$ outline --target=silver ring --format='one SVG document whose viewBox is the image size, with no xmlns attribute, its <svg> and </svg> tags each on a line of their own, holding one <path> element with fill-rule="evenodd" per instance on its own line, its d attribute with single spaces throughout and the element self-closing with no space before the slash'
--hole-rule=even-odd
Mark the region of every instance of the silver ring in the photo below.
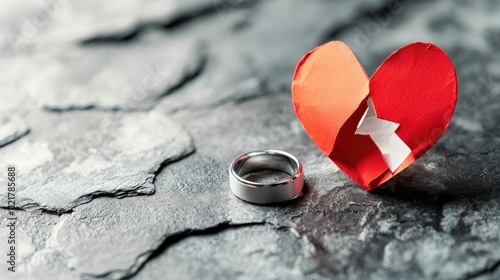
<svg viewBox="0 0 500 280">
<path fill-rule="evenodd" d="M 291 154 L 277 150 L 265 150 L 246 153 L 236 158 L 232 163 L 229 170 L 230 183 L 230 187 L 233 193 L 241 199 L 252 203 L 261 204 L 265 204 L 276 203 L 290 200 L 296 198 L 301 192 L 303 185 L 303 167 L 299 160 Z M 274 172 L 276 176 L 280 174 L 282 178 L 264 181 L 260 177 L 258 181 L 251 178 L 267 173 Z"/>
</svg>

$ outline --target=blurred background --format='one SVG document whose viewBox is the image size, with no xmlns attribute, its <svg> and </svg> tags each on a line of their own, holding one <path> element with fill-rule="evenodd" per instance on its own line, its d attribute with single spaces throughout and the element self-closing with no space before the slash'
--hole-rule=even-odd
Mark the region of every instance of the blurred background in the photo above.
<svg viewBox="0 0 500 280">
<path fill-rule="evenodd" d="M 383 0 L 125 0 L 121 1 L 29 0 L 4 0 L 0 4 L 0 167 L 15 166 L 20 171 L 14 212 L 20 223 L 16 231 L 18 272 L 12 274 L 2 267 L 0 279 L 16 279 L 418 279 L 498 279 L 500 275 L 499 129 L 500 117 L 500 1 L 435 0 Z M 308 50 L 331 40 L 340 40 L 349 45 L 370 76 L 390 53 L 414 41 L 432 42 L 448 53 L 458 72 L 459 98 L 455 115 L 446 134 L 427 154 L 376 193 L 367 193 L 336 168 L 309 139 L 294 114 L 289 90 L 296 63 Z M 292 204 L 275 207 L 259 207 L 239 201 L 229 191 L 226 170 L 232 159 L 242 152 L 272 147 L 295 154 L 305 165 L 307 186 L 302 197 Z M 4 221 L 10 215 L 6 190 L 2 190 L 1 214 Z M 0 246 L 2 257 L 8 248 L 6 243 Z"/>
</svg>

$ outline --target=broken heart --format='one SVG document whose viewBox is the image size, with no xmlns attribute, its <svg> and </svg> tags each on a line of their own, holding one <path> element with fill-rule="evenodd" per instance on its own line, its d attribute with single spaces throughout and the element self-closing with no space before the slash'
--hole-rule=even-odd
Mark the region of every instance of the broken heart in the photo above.
<svg viewBox="0 0 500 280">
<path fill-rule="evenodd" d="M 456 105 L 457 95 L 457 79 L 455 69 L 447 55 L 439 48 L 433 44 L 419 42 L 408 45 L 391 54 L 369 80 L 362 67 L 348 46 L 341 42 L 335 41 L 318 47 L 306 54 L 298 63 L 292 85 L 292 95 L 296 114 L 310 137 L 327 156 L 344 172 L 367 190 L 371 190 L 379 186 L 406 168 L 435 144 L 445 131 L 451 120 Z"/>
</svg>

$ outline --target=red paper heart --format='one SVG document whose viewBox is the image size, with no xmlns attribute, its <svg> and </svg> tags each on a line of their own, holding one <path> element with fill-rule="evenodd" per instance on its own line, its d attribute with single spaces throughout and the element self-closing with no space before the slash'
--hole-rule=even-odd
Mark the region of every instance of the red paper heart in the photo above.
<svg viewBox="0 0 500 280">
<path fill-rule="evenodd" d="M 335 41 L 318 47 L 306 54 L 298 63 L 292 85 L 292 93 L 296 114 L 311 138 L 328 157 L 343 171 L 367 190 L 372 190 L 388 180 L 411 164 L 437 142 L 448 126 L 456 106 L 457 94 L 457 80 L 455 70 L 449 58 L 443 51 L 433 44 L 417 42 L 406 46 L 391 54 L 369 79 L 351 50 L 343 42 Z M 368 108 L 368 98 L 372 102 L 377 118 L 399 125 L 392 136 L 388 134 L 363 135 L 357 134 L 358 126 Z M 396 149 L 394 145 L 389 145 L 397 137 L 408 150 L 408 157 L 404 154 L 401 163 L 389 165 L 388 153 L 381 154 L 384 146 Z M 374 141 L 377 137 L 383 140 Z"/>
</svg>

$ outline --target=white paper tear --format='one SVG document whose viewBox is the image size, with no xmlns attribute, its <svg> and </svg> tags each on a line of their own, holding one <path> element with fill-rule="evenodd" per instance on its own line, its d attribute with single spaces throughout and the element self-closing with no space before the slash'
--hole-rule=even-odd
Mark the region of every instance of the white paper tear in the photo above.
<svg viewBox="0 0 500 280">
<path fill-rule="evenodd" d="M 399 136 L 395 132 L 400 124 L 377 118 L 374 106 L 370 98 L 368 100 L 368 108 L 361 119 L 357 127 L 355 134 L 360 135 L 369 135 L 375 143 L 381 152 L 392 173 L 393 172 L 398 169 L 405 160 L 411 153 L 411 150 Z"/>
</svg>

